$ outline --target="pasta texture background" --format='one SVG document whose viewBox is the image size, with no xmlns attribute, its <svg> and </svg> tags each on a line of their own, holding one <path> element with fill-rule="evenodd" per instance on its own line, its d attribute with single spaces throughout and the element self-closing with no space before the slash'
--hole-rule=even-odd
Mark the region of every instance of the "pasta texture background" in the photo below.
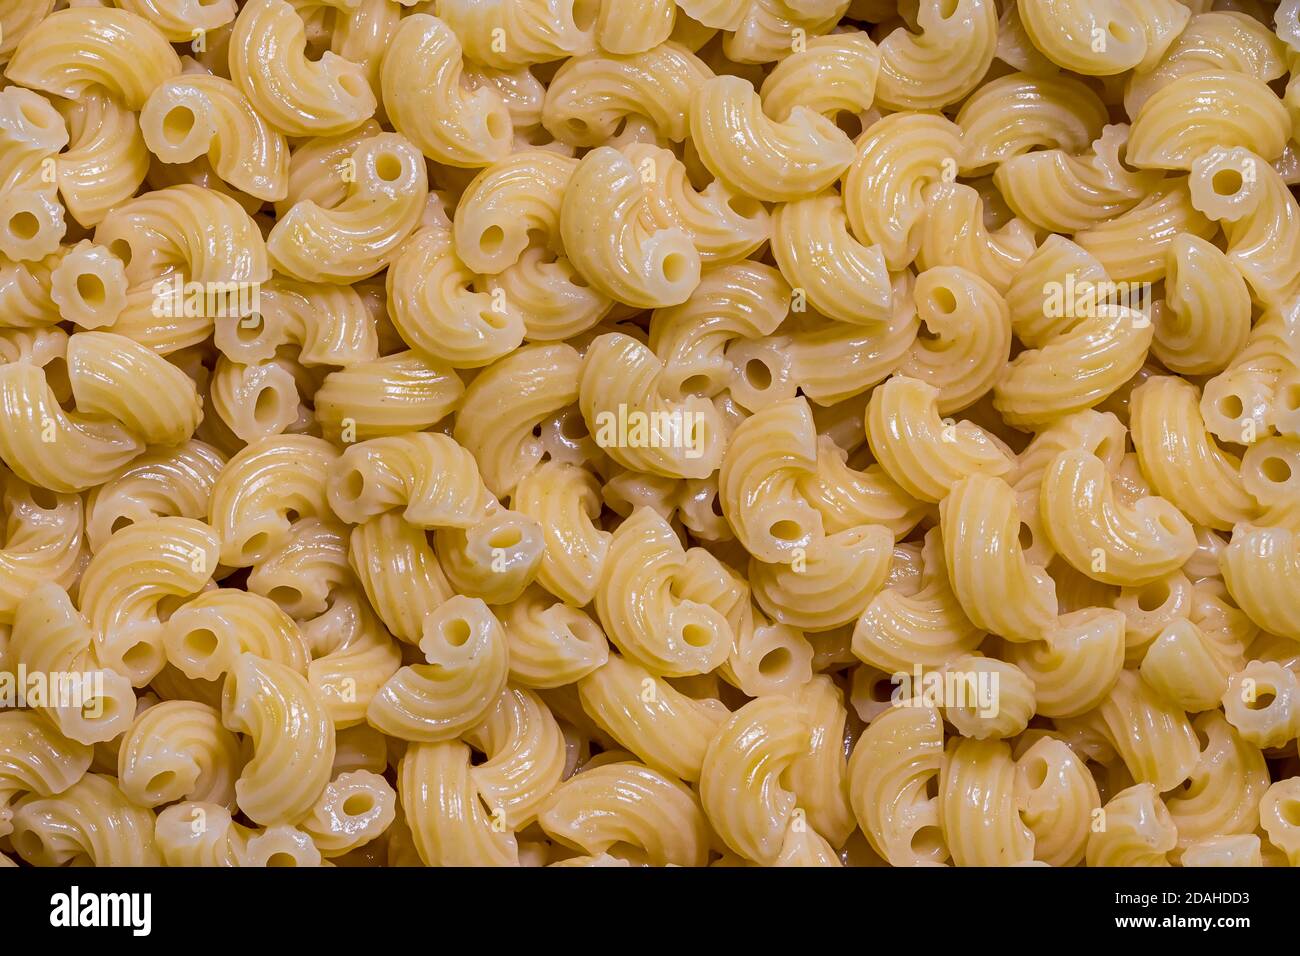
<svg viewBox="0 0 1300 956">
<path fill-rule="evenodd" d="M 1261 0 L 125 0 L 103 2 L 0 2 L 0 866 L 1300 866 L 1300 37 L 1296 3 Z"/>
</svg>

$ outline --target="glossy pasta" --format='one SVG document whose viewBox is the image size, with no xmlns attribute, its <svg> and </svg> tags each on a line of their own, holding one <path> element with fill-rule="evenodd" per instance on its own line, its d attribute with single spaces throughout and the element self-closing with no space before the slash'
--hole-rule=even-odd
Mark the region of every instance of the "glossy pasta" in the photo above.
<svg viewBox="0 0 1300 956">
<path fill-rule="evenodd" d="M 1300 866 L 1300 201 L 1300 4 L 1291 0 L 121 0 L 0 3 L 0 866 Z"/>
</svg>

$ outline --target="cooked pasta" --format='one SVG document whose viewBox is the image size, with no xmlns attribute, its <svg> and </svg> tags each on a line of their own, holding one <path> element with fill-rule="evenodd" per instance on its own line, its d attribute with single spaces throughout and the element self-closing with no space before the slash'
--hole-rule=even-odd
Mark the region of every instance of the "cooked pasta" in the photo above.
<svg viewBox="0 0 1300 956">
<path fill-rule="evenodd" d="M 1300 864 L 1300 204 L 1300 0 L 0 0 L 0 866 L 1279 866 Z"/>
</svg>

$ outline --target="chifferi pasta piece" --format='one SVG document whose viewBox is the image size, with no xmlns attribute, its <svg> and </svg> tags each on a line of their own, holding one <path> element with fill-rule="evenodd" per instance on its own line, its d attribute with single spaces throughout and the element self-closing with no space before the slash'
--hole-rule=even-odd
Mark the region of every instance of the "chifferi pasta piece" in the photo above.
<svg viewBox="0 0 1300 956">
<path fill-rule="evenodd" d="M 1100 810 L 1099 826 L 1095 826 L 1088 840 L 1086 858 L 1088 866 L 1170 866 L 1169 854 L 1177 847 L 1177 827 L 1158 791 L 1151 783 L 1142 782 L 1114 795 Z"/>
<path fill-rule="evenodd" d="M 464 385 L 451 367 L 439 360 L 412 350 L 405 350 L 371 360 L 358 362 L 330 372 L 313 395 L 313 406 L 325 436 L 334 442 L 346 438 L 358 441 L 427 429 L 441 421 L 458 406 L 464 393 Z"/>
<path fill-rule="evenodd" d="M 446 601 L 424 618 L 419 648 L 426 662 L 402 666 L 382 687 L 367 707 L 367 721 L 382 732 L 407 740 L 429 743 L 454 740 L 485 717 L 505 685 L 508 673 L 508 644 L 503 628 L 486 605 L 479 600 L 458 595 Z"/>
<path fill-rule="evenodd" d="M 824 532 L 821 516 L 798 490 L 800 481 L 816 472 L 816 434 L 810 410 L 805 399 L 797 398 L 774 404 L 745 420 L 732 435 L 719 470 L 719 500 L 723 512 L 741 544 L 754 558 L 771 563 L 793 563 L 796 549 L 809 549 L 823 540 Z"/>
<path fill-rule="evenodd" d="M 1245 281 L 1224 253 L 1211 243 L 1189 234 L 1176 237 L 1167 253 L 1165 308 L 1156 315 L 1152 352 L 1167 368 L 1180 374 L 1198 375 L 1222 371 L 1245 346 L 1251 329 L 1251 301 Z"/>
<path fill-rule="evenodd" d="M 540 523 L 529 516 L 500 506 L 490 507 L 487 514 L 469 528 L 440 528 L 435 535 L 435 550 L 449 582 L 459 594 L 481 599 L 491 605 L 507 604 L 518 598 L 535 578 L 546 547 Z"/>
<path fill-rule="evenodd" d="M 1004 655 L 1031 679 L 1034 685 L 1036 712 L 1044 716 L 1056 718 L 1077 717 L 1095 708 L 1109 695 L 1123 670 L 1125 646 L 1125 621 L 1121 612 L 1102 608 L 1089 608 L 1060 615 L 1054 624 L 1045 630 L 1041 641 L 1022 643 L 1007 642 Z"/>
<path fill-rule="evenodd" d="M 921 0 L 916 16 L 917 33 L 900 26 L 880 41 L 880 68 L 876 99 L 878 105 L 895 110 L 917 110 L 938 109 L 961 100 L 976 87 L 992 63 L 997 45 L 998 9 L 991 0 L 961 0 L 949 6 L 939 0 Z M 960 55 L 954 56 L 954 44 L 960 42 Z"/>
<path fill-rule="evenodd" d="M 41 709 L 68 740 L 91 745 L 111 740 L 127 730 L 134 715 L 135 696 L 127 677 L 100 666 L 92 632 L 61 586 L 47 582 L 32 588 L 15 610 L 6 658 L 14 669 L 24 668 L 28 674 L 43 674 L 50 698 Z M 59 696 L 68 693 L 66 702 Z"/>
<path fill-rule="evenodd" d="M 169 605 L 201 592 L 217 568 L 219 538 L 207 524 L 189 518 L 165 517 L 135 523 L 117 533 L 90 559 L 77 586 L 77 603 L 95 635 L 95 650 L 100 663 L 128 677 L 134 686 L 143 686 L 159 672 L 165 662 L 163 615 Z"/>
<path fill-rule="evenodd" d="M 113 325 L 126 305 L 127 281 L 124 267 L 121 261 L 106 249 L 88 240 L 83 240 L 66 251 L 50 274 L 49 298 L 58 308 L 60 318 L 72 322 L 83 329 L 95 329 Z"/>
<path fill-rule="evenodd" d="M 943 802 L 936 791 L 944 763 L 944 724 L 938 711 L 930 707 L 908 706 L 890 708 L 873 720 L 856 742 L 849 764 L 851 802 L 859 825 L 874 850 L 887 862 L 896 866 L 943 863 L 950 857 L 943 829 Z"/>
<path fill-rule="evenodd" d="M 610 532 L 603 530 L 596 522 L 600 515 L 601 505 L 597 479 L 588 469 L 560 462 L 545 462 L 521 479 L 514 489 L 511 507 L 539 522 L 544 537 L 545 547 L 537 573 L 538 583 L 558 598 L 574 605 L 586 605 L 594 597 L 609 545 Z"/>
<path fill-rule="evenodd" d="M 847 31 L 809 38 L 802 52 L 793 53 L 775 65 L 759 89 L 765 111 L 778 120 L 785 120 L 796 106 L 805 106 L 831 118 L 841 111 L 857 115 L 872 107 L 880 62 L 880 52 L 867 33 L 860 31 Z"/>
<path fill-rule="evenodd" d="M 803 106 L 795 106 L 786 120 L 778 122 L 765 115 L 757 92 L 740 77 L 720 76 L 702 83 L 690 101 L 691 137 L 704 165 L 718 178 L 740 193 L 765 201 L 789 201 L 820 191 L 837 179 L 848 168 L 854 157 L 852 142 L 828 119 Z M 744 152 L 730 148 L 740 141 L 748 146 Z"/>
<path fill-rule="evenodd" d="M 473 526 L 486 514 L 490 495 L 484 486 L 474 457 L 449 436 L 435 432 L 421 432 L 374 439 L 351 445 L 330 464 L 326 485 L 330 506 L 339 517 L 350 523 L 359 523 L 393 509 L 400 509 L 406 521 L 421 528 Z"/>
<path fill-rule="evenodd" d="M 338 775 L 328 784 L 308 816 L 300 824 L 301 829 L 308 834 L 322 856 L 329 858 L 340 856 L 378 837 L 390 827 L 396 815 L 396 792 L 380 774 L 362 770 Z"/>
<path fill-rule="evenodd" d="M 677 6 L 673 0 L 651 0 L 647 3 L 639 3 L 634 0 L 607 0 L 601 3 L 596 25 L 596 42 L 601 49 L 614 53 L 631 53 L 644 52 L 664 42 L 672 35 Z"/>
<path fill-rule="evenodd" d="M 253 742 L 253 757 L 242 769 L 234 786 L 238 804 L 249 818 L 260 824 L 295 823 L 307 815 L 328 783 L 335 750 L 334 728 L 325 707 L 302 676 L 286 666 L 246 653 L 239 656 L 224 680 L 222 703 L 222 723 L 229 729 L 249 736 Z"/>
<path fill-rule="evenodd" d="M 91 772 L 56 797 L 32 795 L 20 801 L 14 812 L 12 841 L 19 856 L 31 865 L 46 866 L 81 865 L 116 867 L 158 866 L 161 858 L 154 836 L 155 817 L 152 811 L 132 803 L 110 776 Z"/>
<path fill-rule="evenodd" d="M 103 86 L 129 109 L 139 110 L 155 87 L 181 72 L 181 62 L 160 31 L 137 13 L 112 8 L 78 7 L 51 14 L 22 36 L 4 71 L 10 81 L 48 93 L 75 99 L 93 85 Z"/>
<path fill-rule="evenodd" d="M 855 621 L 884 584 L 893 559 L 893 535 L 882 525 L 865 525 L 826 535 L 791 564 L 766 564 L 754 558 L 749 561 L 748 577 L 756 602 L 777 621 L 805 631 L 824 631 Z"/>
<path fill-rule="evenodd" d="M 771 865 L 779 855 L 786 831 L 796 814 L 798 797 L 780 778 L 808 751 L 811 728 L 805 711 L 791 699 L 779 696 L 757 698 L 734 713 L 718 730 L 705 752 L 699 785 L 700 799 L 711 826 L 733 852 L 756 863 Z"/>
<path fill-rule="evenodd" d="M 1300 733 L 1300 688 L 1294 672 L 1274 661 L 1252 660 L 1229 677 L 1222 701 L 1225 718 L 1243 739 L 1260 748 L 1276 748 L 1284 745 Z"/>
<path fill-rule="evenodd" d="M 671 142 L 681 142 L 687 137 L 693 111 L 692 97 L 714 74 L 695 54 L 669 41 L 646 52 L 626 55 L 595 53 L 575 57 L 561 66 L 548 86 L 542 117 L 543 126 L 560 142 L 576 147 L 598 146 L 610 139 L 624 121 L 645 118 L 651 129 Z"/>
<path fill-rule="evenodd" d="M 984 224 L 984 200 L 974 188 L 965 184 L 942 180 L 926 187 L 922 195 L 927 210 L 920 229 L 921 241 L 916 260 L 918 266 L 923 269 L 947 265 L 963 267 L 984 279 L 1000 293 L 1005 293 L 1018 270 L 1034 253 L 1036 245 L 1031 225 L 1014 217 L 995 230 Z"/>
<path fill-rule="evenodd" d="M 559 245 L 560 211 L 563 194 L 578 163 L 574 158 L 543 149 L 529 149 L 515 152 L 495 162 L 475 176 L 461 196 L 452 225 L 456 253 L 467 267 L 480 274 L 497 274 L 518 263 L 534 236 L 541 234 L 548 245 Z"/>
<path fill-rule="evenodd" d="M 980 474 L 998 476 L 1007 474 L 1012 468 L 1012 458 L 1001 442 L 972 422 L 944 420 L 939 416 L 939 389 L 918 379 L 896 374 L 872 393 L 865 417 L 867 437 L 877 461 L 902 489 L 918 500 L 936 502 L 944 498 L 954 483 L 966 476 Z"/>
<path fill-rule="evenodd" d="M 311 621 L 304 629 L 316 656 L 308 665 L 306 671 L 309 684 L 324 704 L 336 728 L 344 730 L 363 726 L 370 703 L 401 666 L 402 658 L 399 646 L 370 609 L 364 597 L 349 589 L 337 597 L 327 612 Z M 312 639 L 319 626 L 330 639 L 327 643 Z"/>
<path fill-rule="evenodd" d="M 398 766 L 398 794 L 419 860 L 427 866 L 518 866 L 518 845 L 513 831 L 507 827 L 495 826 L 480 797 L 470 772 L 471 749 L 464 743 L 455 739 L 437 743 L 415 743 L 408 747 Z"/>
<path fill-rule="evenodd" d="M 328 136 L 348 132 L 369 118 L 376 108 L 376 99 L 361 67 L 328 50 L 315 62 L 307 56 L 305 26 L 296 9 L 286 0 L 255 0 L 243 6 L 236 20 L 229 47 L 230 76 L 256 109 L 270 124 L 287 136 Z"/>
<path fill-rule="evenodd" d="M 1141 783 L 1154 785 L 1161 792 L 1172 789 L 1185 781 L 1195 768 L 1200 749 L 1197 736 L 1185 712 L 1162 696 L 1135 671 L 1123 669 L 1110 695 L 1096 710 L 1106 733 L 1106 739 L 1114 746 L 1133 778 Z"/>
<path fill-rule="evenodd" d="M 439 15 L 458 35 L 469 59 L 497 69 L 506 69 L 551 61 L 592 52 L 598 5 L 576 0 L 499 0 L 451 0 L 438 6 Z M 503 42 L 493 43 L 494 36 L 500 36 Z"/>
<path fill-rule="evenodd" d="M 221 713 L 206 705 L 191 701 L 164 701 L 142 712 L 127 732 L 119 751 L 117 768 L 119 785 L 130 800 L 141 807 L 154 807 L 177 801 L 200 801 L 229 806 L 235 799 L 235 783 L 243 763 L 237 738 L 221 724 Z"/>
<path fill-rule="evenodd" d="M 1009 746 L 1001 740 L 958 739 L 952 742 L 940 773 L 939 790 L 940 818 L 945 840 L 955 866 L 1012 865 L 1034 859 L 1034 833 L 1021 818 L 1016 808 L 1017 773 Z"/>
<path fill-rule="evenodd" d="M 281 347 L 292 346 L 298 348 L 298 361 L 305 366 L 347 366 L 377 360 L 379 347 L 377 330 L 361 296 L 354 288 L 321 283 L 311 283 L 275 278 L 258 289 L 258 315 L 235 323 L 221 318 L 214 331 L 214 344 L 227 358 L 246 364 L 276 358 Z"/>
<path fill-rule="evenodd" d="M 210 867 L 275 866 L 319 866 L 322 856 L 308 834 L 286 824 L 276 824 L 265 827 L 248 827 L 234 821 L 226 807 L 211 803 L 185 802 L 166 807 L 157 817 L 155 838 L 164 863 L 169 866 Z"/>
<path fill-rule="evenodd" d="M 1097 96 L 1083 83 L 1063 77 L 1038 77 L 1017 73 L 1001 77 L 981 87 L 963 105 L 955 121 L 962 130 L 961 168 L 967 172 L 1003 164 L 1017 156 L 1036 150 L 1064 150 L 1068 155 L 1081 152 L 1100 135 L 1107 118 L 1105 107 Z M 1005 123 L 1005 117 L 1014 107 L 1015 123 Z"/>
<path fill-rule="evenodd" d="M 1219 558 L 1225 582 L 1232 597 L 1251 620 L 1266 630 L 1294 640 L 1300 640 L 1300 616 L 1296 610 L 1293 587 L 1300 578 L 1300 537 L 1295 529 L 1284 527 L 1259 527 L 1249 524 L 1241 524 L 1234 529 L 1231 542 Z"/>
<path fill-rule="evenodd" d="M 708 587 L 714 583 L 731 586 L 728 570 L 702 549 L 684 550 L 669 524 L 652 509 L 642 506 L 621 524 L 610 539 L 594 601 L 601 623 L 611 642 L 623 653 L 659 675 L 683 676 L 711 671 L 725 659 L 731 647 L 733 632 L 725 611 L 709 601 Z"/>
<path fill-rule="evenodd" d="M 804 814 L 804 820 L 794 821 L 787 833 L 787 846 L 791 834 L 808 833 L 828 845 L 841 846 L 858 826 L 849 801 L 849 781 L 843 743 L 847 714 L 843 692 L 828 675 L 820 674 L 800 686 L 793 694 L 796 703 L 803 707 L 810 731 L 808 752 L 795 759 L 788 773 L 790 787 L 796 794 Z"/>
<path fill-rule="evenodd" d="M 486 758 L 470 769 L 471 778 L 484 805 L 490 809 L 497 824 L 520 830 L 534 822 L 544 803 L 560 784 L 565 773 L 566 747 L 559 723 L 535 692 L 523 688 L 507 687 L 500 695 L 483 721 L 464 735 L 464 739 Z"/>
<path fill-rule="evenodd" d="M 33 710 L 7 710 L 0 714 L 0 741 L 5 745 L 0 751 L 0 834 L 7 836 L 13 833 L 14 803 L 25 794 L 40 797 L 50 797 L 66 791 L 84 777 L 92 761 L 93 751 L 91 746 L 74 741 L 63 735 L 51 719 Z"/>
<path fill-rule="evenodd" d="M 1090 835 L 1094 814 L 1101 804 L 1096 784 L 1083 759 L 1064 742 L 1049 736 L 1042 736 L 1015 757 L 1015 803 L 1021 820 L 1033 834 L 1035 859 L 1053 866 L 1075 866 L 1082 861 Z"/>
<path fill-rule="evenodd" d="M 311 200 L 300 201 L 278 220 L 267 237 L 266 246 L 272 264 L 280 272 L 295 279 L 344 284 L 372 276 L 388 264 L 417 223 L 427 195 L 426 173 L 423 158 L 409 141 L 397 134 L 383 133 L 363 141 L 348 158 L 352 165 L 347 194 L 338 204 L 328 209 Z"/>
<path fill-rule="evenodd" d="M 195 31 L 214 31 L 233 22 L 237 12 L 234 0 L 222 0 L 206 3 L 201 0 L 123 0 L 120 6 L 146 19 L 161 31 L 171 43 L 184 43 L 193 40 Z"/>
<path fill-rule="evenodd" d="M 615 762 L 582 770 L 565 781 L 544 804 L 537 818 L 541 827 L 553 840 L 587 854 L 599 854 L 615 847 L 631 855 L 631 860 L 656 865 L 704 865 L 709 849 L 709 822 L 701 810 L 700 799 L 682 784 L 650 768 L 634 762 Z"/>
<path fill-rule="evenodd" d="M 1217 706 L 1227 689 L 1234 662 L 1217 644 L 1187 618 L 1171 622 L 1146 649 L 1139 670 L 1145 680 L 1167 698 L 1190 712 L 1205 712 Z"/>
<path fill-rule="evenodd" d="M 349 538 L 349 563 L 376 614 L 395 637 L 408 644 L 418 645 L 423 633 L 423 621 L 428 614 L 454 595 L 425 530 L 406 523 L 397 512 L 387 512 L 354 527 Z"/>
<path fill-rule="evenodd" d="M 1197 841 L 1186 847 L 1181 854 L 1181 865 L 1185 867 L 1240 867 L 1263 866 L 1260 837 L 1253 834 L 1230 836 L 1216 836 Z"/>
<path fill-rule="evenodd" d="M 1158 182 L 1135 206 L 1111 218 L 1075 232 L 1074 240 L 1083 250 L 1094 256 L 1113 281 L 1130 283 L 1153 282 L 1163 278 L 1166 266 L 1165 258 L 1169 247 L 1180 234 L 1189 233 L 1208 240 L 1215 234 L 1215 226 L 1202 212 L 1189 190 L 1188 177 L 1171 177 Z"/>
<path fill-rule="evenodd" d="M 811 305 L 828 318 L 850 323 L 868 325 L 886 320 L 892 315 L 892 287 L 883 252 L 879 247 L 862 245 L 850 234 L 842 200 L 832 191 L 780 204 L 773 218 L 772 253 L 789 285 L 803 291 Z"/>
<path fill-rule="evenodd" d="M 1295 822 L 1297 810 L 1300 806 L 1300 777 L 1291 777 L 1272 783 L 1262 797 L 1259 806 L 1260 824 L 1270 843 L 1281 851 L 1292 866 L 1300 859 L 1300 829 Z"/>
<path fill-rule="evenodd" d="M 383 104 L 394 127 L 431 159 L 454 166 L 482 167 L 504 158 L 510 150 L 513 135 L 512 122 L 505 104 L 495 89 L 485 86 L 472 91 L 462 85 L 462 46 L 453 30 L 441 20 L 427 14 L 416 14 L 404 18 L 391 38 L 383 57 L 382 76 Z"/>
<path fill-rule="evenodd" d="M 609 648 L 603 630 L 586 611 L 559 601 L 538 587 L 529 587 L 520 597 L 498 611 L 509 649 L 510 680 L 521 686 L 544 689 L 578 682 L 604 665 L 609 656 Z"/>
<path fill-rule="evenodd" d="M 863 458 L 861 450 L 850 459 L 836 442 L 826 435 L 818 435 L 816 473 L 801 479 L 798 484 L 801 494 L 822 515 L 824 531 L 832 533 L 863 525 L 876 524 L 886 526 L 896 538 L 904 536 L 919 523 L 925 506 L 905 492 L 877 462 L 862 468 L 851 467 Z"/>
<path fill-rule="evenodd" d="M 283 665 L 300 674 L 305 673 L 310 651 L 297 623 L 274 602 L 255 593 L 227 588 L 215 588 L 203 592 L 175 610 L 164 624 L 164 645 L 169 662 L 191 678 L 215 680 L 230 672 L 244 652 Z"/>
<path fill-rule="evenodd" d="M 1244 740 L 1217 710 L 1208 710 L 1195 718 L 1194 725 L 1200 739 L 1204 740 L 1200 759 L 1184 787 L 1165 798 L 1165 803 L 1178 832 L 1178 852 L 1184 852 L 1198 841 L 1216 837 L 1253 834 L 1260 825 L 1260 803 L 1269 786 L 1270 778 L 1263 754 L 1253 745 Z"/>
<path fill-rule="evenodd" d="M 0 551 L 0 622 L 12 624 L 17 608 L 33 589 L 46 582 L 65 588 L 72 587 L 82 571 L 85 533 L 84 509 L 75 495 L 50 495 L 10 474 L 5 474 L 0 485 L 6 522 L 4 544 Z"/>
</svg>

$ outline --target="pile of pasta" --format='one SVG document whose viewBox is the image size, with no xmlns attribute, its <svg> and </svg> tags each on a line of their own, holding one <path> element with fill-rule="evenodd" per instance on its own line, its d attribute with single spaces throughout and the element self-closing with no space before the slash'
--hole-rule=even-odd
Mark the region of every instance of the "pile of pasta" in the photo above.
<svg viewBox="0 0 1300 956">
<path fill-rule="evenodd" d="M 119 0 L 115 3 L 0 0 L 0 491 L 0 683 L 80 673 L 89 697 L 33 699 L 0 712 L 0 862 L 36 865 L 1300 865 L 1300 251 L 1300 0 L 911 0 Z"/>
</svg>

